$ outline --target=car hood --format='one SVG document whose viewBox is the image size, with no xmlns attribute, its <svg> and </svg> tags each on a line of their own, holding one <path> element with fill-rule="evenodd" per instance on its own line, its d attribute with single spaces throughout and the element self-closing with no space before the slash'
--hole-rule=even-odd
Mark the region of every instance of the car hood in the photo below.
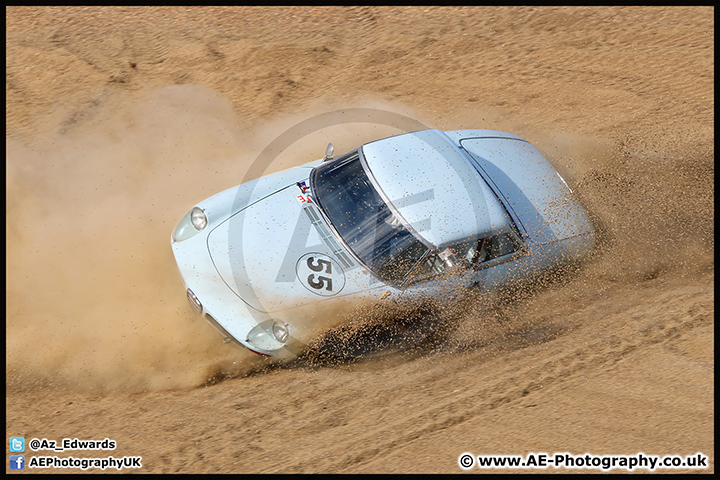
<svg viewBox="0 0 720 480">
<path fill-rule="evenodd" d="M 284 187 L 234 214 L 214 228 L 207 237 L 208 251 L 218 274 L 231 290 L 250 306 L 263 312 L 271 313 L 315 302 L 349 295 L 378 286 L 373 276 L 353 259 L 332 234 L 316 206 L 303 195 L 299 187 L 294 183 Z"/>
</svg>

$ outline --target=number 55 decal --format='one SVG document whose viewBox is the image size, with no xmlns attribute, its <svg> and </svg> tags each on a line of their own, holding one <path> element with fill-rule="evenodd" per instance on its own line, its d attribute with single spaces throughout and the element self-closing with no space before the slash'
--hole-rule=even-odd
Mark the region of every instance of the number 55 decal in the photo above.
<svg viewBox="0 0 720 480">
<path fill-rule="evenodd" d="M 300 258 L 296 265 L 296 273 L 298 278 L 304 286 L 314 293 L 323 296 L 329 296 L 337 294 L 344 286 L 345 282 L 345 276 L 343 271 L 334 260 L 325 254 L 317 253 L 309 253 Z"/>
<path fill-rule="evenodd" d="M 307 279 L 309 285 L 313 288 L 320 289 L 324 286 L 326 290 L 332 292 L 332 278 L 327 276 L 319 276 L 315 280 L 316 274 L 310 274 Z M 324 265 L 326 274 L 332 274 L 332 264 L 329 260 L 318 259 L 316 265 L 314 256 L 307 257 L 307 267 L 316 272 L 322 271 Z"/>
</svg>

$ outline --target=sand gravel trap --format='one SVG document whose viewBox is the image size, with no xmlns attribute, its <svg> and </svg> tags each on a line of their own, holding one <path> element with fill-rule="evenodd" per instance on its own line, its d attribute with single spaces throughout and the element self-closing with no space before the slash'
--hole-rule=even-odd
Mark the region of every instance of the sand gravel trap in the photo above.
<svg viewBox="0 0 720 480">
<path fill-rule="evenodd" d="M 714 13 L 711 7 L 478 8 L 402 7 L 103 8 L 93 7 L 7 7 L 6 12 L 6 281 L 6 437 L 115 439 L 114 452 L 63 452 L 60 457 L 142 456 L 143 473 L 460 473 L 458 455 L 550 453 L 679 455 L 708 454 L 714 472 Z M 380 348 L 370 359 L 315 355 L 280 367 L 223 342 L 213 329 L 189 310 L 171 252 L 169 237 L 174 224 L 196 202 L 245 179 L 259 153 L 283 131 L 317 114 L 359 108 L 390 111 L 438 129 L 484 128 L 511 131 L 531 141 L 561 171 L 590 212 L 602 236 L 597 254 L 578 268 L 491 297 L 468 295 L 463 314 L 449 320 L 431 342 L 416 342 L 407 321 L 358 317 L 350 330 L 329 335 L 319 349 L 326 353 L 344 342 L 362 352 Z M 332 126 L 296 141 L 263 170 L 267 173 L 321 157 L 329 140 L 342 153 L 365 141 L 399 133 L 398 127 L 356 122 Z M 432 314 L 419 311 L 416 323 L 424 326 Z"/>
</svg>

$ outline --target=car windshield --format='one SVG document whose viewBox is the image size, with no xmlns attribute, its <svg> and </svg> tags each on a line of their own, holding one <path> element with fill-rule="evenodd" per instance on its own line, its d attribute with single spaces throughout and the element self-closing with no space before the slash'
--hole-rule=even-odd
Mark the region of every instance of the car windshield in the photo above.
<svg viewBox="0 0 720 480">
<path fill-rule="evenodd" d="M 371 183 L 361 163 L 358 150 L 343 158 L 316 168 L 311 175 L 311 184 L 315 202 L 323 211 L 345 243 L 363 263 L 385 282 L 399 285 L 408 273 L 428 250 L 428 247 L 403 226 L 401 222 L 392 212 Z"/>
</svg>

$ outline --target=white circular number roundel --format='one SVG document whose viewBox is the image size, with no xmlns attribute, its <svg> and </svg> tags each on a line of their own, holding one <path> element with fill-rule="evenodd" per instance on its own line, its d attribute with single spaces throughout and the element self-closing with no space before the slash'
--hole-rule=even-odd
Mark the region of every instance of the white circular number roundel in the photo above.
<svg viewBox="0 0 720 480">
<path fill-rule="evenodd" d="M 297 277 L 301 284 L 310 291 L 321 296 L 330 296 L 335 295 L 341 291 L 345 285 L 345 275 L 340 265 L 334 259 L 327 255 L 320 253 L 309 253 L 302 256 L 298 261 L 296 265 L 296 271 Z"/>
</svg>

